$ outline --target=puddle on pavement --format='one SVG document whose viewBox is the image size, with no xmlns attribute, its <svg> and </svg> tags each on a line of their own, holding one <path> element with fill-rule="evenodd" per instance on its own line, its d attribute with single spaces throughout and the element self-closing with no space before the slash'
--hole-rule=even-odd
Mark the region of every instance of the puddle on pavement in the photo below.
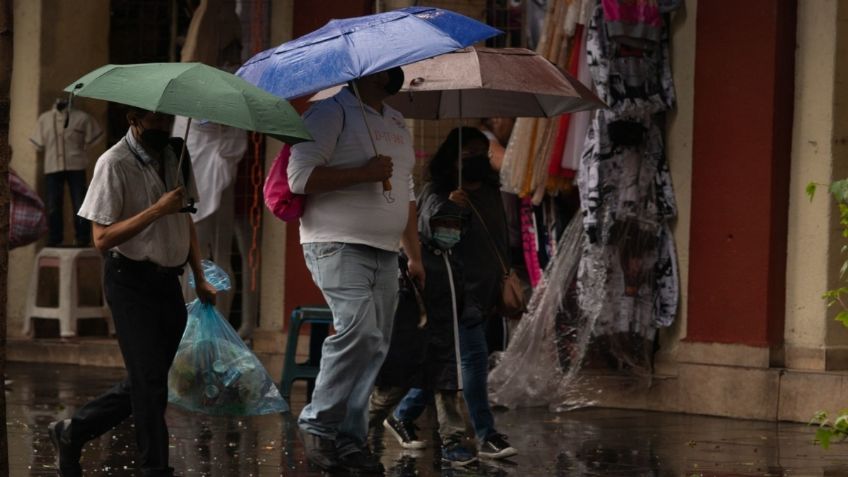
<svg viewBox="0 0 848 477">
<path fill-rule="evenodd" d="M 848 443 L 836 444 L 827 452 L 812 444 L 813 429 L 799 424 L 748 421 L 650 412 L 590 409 L 554 414 L 541 407 L 496 413 L 497 428 L 508 435 L 520 454 L 507 462 L 481 462 L 465 469 L 442 469 L 432 448 L 411 452 L 402 449 L 390 436 L 372 436 L 381 445 L 382 460 L 389 476 L 558 476 L 675 476 L 696 477 L 751 476 L 848 476 Z M 291 414 L 243 418 L 220 418 L 194 414 L 171 407 L 167 415 L 171 434 L 171 462 L 181 476 L 320 476 L 305 463 L 302 446 L 296 436 L 296 423 Z M 70 416 L 72 411 L 122 378 L 123 370 L 107 368 L 11 363 L 7 374 L 14 381 L 7 396 L 11 476 L 54 476 L 54 452 L 46 431 L 49 421 Z M 84 448 L 82 463 L 87 476 L 135 476 L 135 447 L 132 423 L 130 419 Z M 420 423 L 420 437 L 432 442 L 433 420 L 427 419 Z M 292 407 L 297 413 L 303 405 L 304 387 L 296 388 Z"/>
</svg>

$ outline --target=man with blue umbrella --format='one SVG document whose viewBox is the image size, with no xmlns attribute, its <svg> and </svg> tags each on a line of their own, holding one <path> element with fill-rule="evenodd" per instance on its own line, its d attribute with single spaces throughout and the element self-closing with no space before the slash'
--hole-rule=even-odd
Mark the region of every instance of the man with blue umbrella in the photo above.
<svg viewBox="0 0 848 477">
<path fill-rule="evenodd" d="M 414 157 L 412 138 L 400 113 L 382 103 L 384 99 L 396 93 L 403 83 L 402 70 L 396 68 L 357 79 L 333 97 L 314 104 L 304 116 L 306 126 L 315 141 L 293 146 L 288 171 L 292 192 L 307 194 L 307 204 L 301 221 L 300 234 L 307 266 L 332 311 L 336 334 L 326 339 L 312 400 L 302 411 L 299 420 L 308 460 L 324 470 L 339 468 L 363 472 L 382 472 L 382 466 L 367 448 L 367 406 L 375 379 L 388 349 L 398 290 L 398 244 L 402 245 L 409 259 L 410 275 L 423 287 L 424 275 L 417 233 L 417 211 L 414 199 L 412 176 Z M 393 177 L 393 201 L 384 200 L 382 182 Z M 373 155 L 375 145 L 380 154 Z"/>
<path fill-rule="evenodd" d="M 397 252 L 400 241 L 409 259 L 409 274 L 423 287 L 424 272 L 421 263 L 411 176 L 414 163 L 413 143 L 402 115 L 382 102 L 402 88 L 403 76 L 400 66 L 459 49 L 502 33 L 496 29 L 449 10 L 430 7 L 413 7 L 356 18 L 333 20 L 318 30 L 255 55 L 236 74 L 276 95 L 291 99 L 347 82 L 349 87 L 331 98 L 316 103 L 303 118 L 315 142 L 293 146 L 288 171 L 291 192 L 308 194 L 300 230 L 306 263 L 332 311 L 337 334 L 326 339 L 312 402 L 303 411 L 299 420 L 309 461 L 324 469 L 342 467 L 357 471 L 382 472 L 382 467 L 366 447 L 368 398 L 389 344 L 398 286 Z"/>
</svg>

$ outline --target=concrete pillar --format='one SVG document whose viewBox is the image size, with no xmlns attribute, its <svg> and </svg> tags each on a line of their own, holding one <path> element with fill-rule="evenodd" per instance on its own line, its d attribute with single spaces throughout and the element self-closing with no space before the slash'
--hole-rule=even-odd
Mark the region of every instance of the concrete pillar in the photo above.
<svg viewBox="0 0 848 477">
<path fill-rule="evenodd" d="M 692 202 L 687 341 L 745 346 L 761 350 L 760 365 L 778 364 L 782 361 L 783 341 L 788 189 L 789 185 L 794 57 L 793 53 L 796 7 L 794 1 L 755 0 L 739 4 L 727 1 L 702 2 L 698 4 L 692 182 Z"/>
<path fill-rule="evenodd" d="M 282 332 L 285 320 L 283 311 L 285 306 L 286 271 L 287 225 L 272 215 L 263 204 L 261 251 L 262 262 L 261 266 L 260 313 L 259 327 L 254 333 L 254 347 L 257 351 L 268 352 L 281 352 L 284 348 Z M 270 45 L 276 45 L 292 39 L 294 0 L 271 0 L 270 5 Z M 266 137 L 265 175 L 283 144 L 279 141 Z"/>
<path fill-rule="evenodd" d="M 836 0 L 824 0 L 817 2 L 798 2 L 796 66 L 795 120 L 792 135 L 792 154 L 787 261 L 786 327 L 786 366 L 795 369 L 848 369 L 848 330 L 833 320 L 837 309 L 828 310 L 821 296 L 824 291 L 840 286 L 839 267 L 846 256 L 839 251 L 845 242 L 840 233 L 838 208 L 826 189 L 829 182 L 847 177 L 848 135 L 848 94 L 843 86 L 848 77 L 848 64 L 845 60 L 848 49 L 848 5 Z M 821 184 L 812 202 L 807 199 L 804 190 L 809 181 Z"/>
<path fill-rule="evenodd" d="M 31 134 L 40 110 L 39 100 L 41 45 L 41 22 L 42 2 L 34 0 L 14 0 L 14 53 L 11 89 L 10 132 L 10 144 L 12 148 L 11 167 L 29 184 L 35 188 L 40 179 L 40 175 L 35 152 L 28 139 Z M 20 336 L 25 302 L 28 290 L 30 270 L 36 253 L 36 244 L 11 250 L 9 257 L 7 317 L 8 334 L 10 338 Z"/>
</svg>

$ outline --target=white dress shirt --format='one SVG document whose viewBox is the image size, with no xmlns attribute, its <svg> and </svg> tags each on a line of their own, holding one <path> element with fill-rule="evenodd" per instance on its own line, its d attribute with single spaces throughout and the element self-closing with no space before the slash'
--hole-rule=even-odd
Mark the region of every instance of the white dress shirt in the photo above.
<svg viewBox="0 0 848 477">
<path fill-rule="evenodd" d="M 93 177 L 78 215 L 101 225 L 110 225 L 134 216 L 156 203 L 163 194 L 183 183 L 182 175 L 178 170 L 178 156 L 168 147 L 164 150 L 165 184 L 159 176 L 154 160 L 145 151 L 129 130 L 126 136 L 103 154 L 96 163 Z M 175 213 L 159 218 L 135 236 L 111 249 L 131 259 L 139 261 L 150 261 L 162 266 L 173 267 L 184 265 L 188 257 L 190 242 L 190 215 L 183 213 Z M 198 198 L 193 173 L 188 188 L 188 197 Z"/>
</svg>

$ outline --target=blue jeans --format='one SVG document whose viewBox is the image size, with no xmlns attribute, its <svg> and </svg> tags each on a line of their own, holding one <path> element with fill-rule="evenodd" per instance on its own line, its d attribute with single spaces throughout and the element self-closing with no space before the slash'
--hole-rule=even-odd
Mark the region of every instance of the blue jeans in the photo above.
<svg viewBox="0 0 848 477">
<path fill-rule="evenodd" d="M 424 413 L 427 405 L 433 398 L 432 393 L 419 388 L 411 388 L 398 404 L 393 412 L 394 419 L 404 421 L 414 421 Z"/>
<path fill-rule="evenodd" d="M 470 327 L 459 325 L 463 394 L 478 443 L 482 444 L 485 439 L 496 432 L 494 422 L 494 417 L 489 405 L 487 385 L 488 371 L 488 354 L 485 327 L 485 321 Z"/>
<path fill-rule="evenodd" d="M 70 170 L 45 174 L 46 186 L 46 204 L 48 220 L 48 246 L 60 245 L 63 241 L 63 230 L 64 218 L 63 214 L 64 196 L 64 186 L 67 181 L 74 213 L 75 240 L 77 245 L 88 245 L 90 241 L 90 225 L 88 221 L 76 214 L 82 204 L 86 191 L 86 174 L 84 170 Z"/>
<path fill-rule="evenodd" d="M 463 388 L 462 392 L 468 408 L 469 414 L 478 442 L 482 443 L 485 439 L 496 432 L 494 424 L 494 417 L 489 405 L 487 388 L 488 368 L 488 353 L 486 341 L 485 323 L 479 323 L 471 327 L 459 326 L 461 363 Z M 394 412 L 394 417 L 399 420 L 413 421 L 423 414 L 427 404 L 431 399 L 432 394 L 421 389 L 412 388 L 397 406 Z"/>
<path fill-rule="evenodd" d="M 335 441 L 340 456 L 365 447 L 368 428 L 368 400 L 378 373 L 388 350 L 398 292 L 398 270 L 397 253 L 357 244 L 329 242 L 303 244 L 305 259 L 314 281 L 320 289 L 333 314 L 333 323 L 336 333 L 324 340 L 319 373 L 317 377 L 311 403 L 304 408 L 299 417 L 299 425 L 304 431 Z"/>
</svg>

